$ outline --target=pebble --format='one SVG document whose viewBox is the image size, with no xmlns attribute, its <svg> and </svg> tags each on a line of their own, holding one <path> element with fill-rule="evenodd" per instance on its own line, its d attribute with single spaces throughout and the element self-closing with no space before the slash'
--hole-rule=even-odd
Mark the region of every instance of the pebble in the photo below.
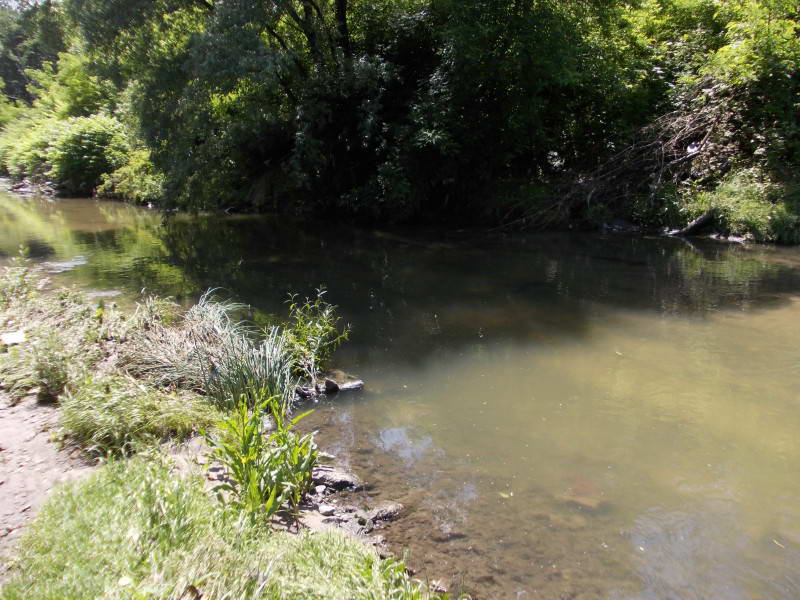
<svg viewBox="0 0 800 600">
<path fill-rule="evenodd" d="M 324 516 L 332 516 L 335 511 L 335 507 L 325 504 L 319 504 L 318 509 L 319 513 Z"/>
</svg>

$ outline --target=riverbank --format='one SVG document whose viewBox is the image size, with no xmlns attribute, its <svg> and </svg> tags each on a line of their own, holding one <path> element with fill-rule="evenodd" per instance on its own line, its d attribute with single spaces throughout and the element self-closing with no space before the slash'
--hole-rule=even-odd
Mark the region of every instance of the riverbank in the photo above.
<svg viewBox="0 0 800 600">
<path fill-rule="evenodd" d="M 73 290 L 52 287 L 39 271 L 20 260 L 0 273 L 0 330 L 3 346 L 0 355 L 0 382 L 4 395 L 1 500 L 7 510 L 2 523 L 3 583 L 0 598 L 77 597 L 136 597 L 191 598 L 229 596 L 240 598 L 422 598 L 443 596 L 409 577 L 402 562 L 383 558 L 360 535 L 394 516 L 401 507 L 375 506 L 369 512 L 337 501 L 336 489 L 360 485 L 354 476 L 323 465 L 311 434 L 296 434 L 282 412 L 271 405 L 270 420 L 263 420 L 258 403 L 231 402 L 232 393 L 243 381 L 241 399 L 252 384 L 281 393 L 291 404 L 295 391 L 293 379 L 278 371 L 322 364 L 326 346 L 338 337 L 331 307 L 318 299 L 292 310 L 292 325 L 274 325 L 263 339 L 256 339 L 232 319 L 238 306 L 206 298 L 184 313 L 162 298 L 145 298 L 132 313 L 89 301 Z M 265 471 L 252 484 L 272 494 L 253 503 L 232 460 L 243 439 L 224 424 L 236 423 L 237 410 L 249 424 L 263 423 L 266 443 L 252 458 L 267 460 L 285 475 L 268 481 Z M 292 464 L 278 441 L 294 451 L 309 450 L 305 465 Z M 251 354 L 264 359 L 248 373 L 243 365 Z M 198 364 L 200 355 L 214 366 Z"/>
</svg>

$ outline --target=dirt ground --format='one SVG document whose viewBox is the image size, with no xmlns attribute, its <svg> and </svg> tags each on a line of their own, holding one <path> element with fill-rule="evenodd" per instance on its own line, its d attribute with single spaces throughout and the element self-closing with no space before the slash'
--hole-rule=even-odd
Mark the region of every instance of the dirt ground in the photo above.
<svg viewBox="0 0 800 600">
<path fill-rule="evenodd" d="M 76 451 L 73 457 L 51 440 L 56 425 L 57 411 L 55 407 L 38 403 L 35 397 L 26 398 L 15 406 L 10 405 L 7 398 L 0 394 L 0 585 L 4 580 L 14 546 L 29 521 L 33 518 L 55 484 L 79 478 L 89 473 L 94 468 L 80 458 Z"/>
</svg>

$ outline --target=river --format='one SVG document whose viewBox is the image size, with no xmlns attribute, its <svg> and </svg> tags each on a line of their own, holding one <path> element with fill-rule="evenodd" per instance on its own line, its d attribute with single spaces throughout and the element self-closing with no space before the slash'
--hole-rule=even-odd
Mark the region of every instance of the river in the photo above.
<svg viewBox="0 0 800 600">
<path fill-rule="evenodd" d="M 743 599 L 800 598 L 800 250 L 649 237 L 549 234 L 479 235 L 473 232 L 387 232 L 314 222 L 301 225 L 270 217 L 175 217 L 165 221 L 154 212 L 107 201 L 24 199 L 0 192 L 0 257 L 12 257 L 21 245 L 60 282 L 119 296 L 105 301 L 128 302 L 144 289 L 191 302 L 208 287 L 253 306 L 252 319 L 263 324 L 285 314 L 288 293 L 312 294 L 320 285 L 352 328 L 351 340 L 336 355 L 336 365 L 368 382 L 365 391 L 320 403 L 310 420 L 321 446 L 351 465 L 372 486 L 361 495 L 403 502 L 406 516 L 380 532 L 397 547 L 409 549 L 409 561 L 421 577 L 443 578 L 452 590 L 466 590 L 481 598 Z"/>
</svg>

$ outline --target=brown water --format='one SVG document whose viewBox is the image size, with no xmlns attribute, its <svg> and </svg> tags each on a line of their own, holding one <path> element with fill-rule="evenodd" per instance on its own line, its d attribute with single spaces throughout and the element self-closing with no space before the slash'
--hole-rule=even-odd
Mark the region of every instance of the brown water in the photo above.
<svg viewBox="0 0 800 600">
<path fill-rule="evenodd" d="M 0 196 L 0 252 L 11 256 L 22 243 L 62 279 L 96 290 L 118 289 L 126 299 L 144 288 L 190 300 L 207 287 L 220 287 L 256 308 L 257 320 L 281 313 L 289 290 L 307 294 L 323 283 L 353 329 L 352 341 L 338 354 L 337 365 L 366 379 L 366 391 L 319 406 L 313 417 L 321 445 L 353 465 L 374 487 L 363 495 L 399 500 L 409 507 L 405 517 L 382 532 L 390 541 L 411 551 L 410 562 L 425 576 L 441 578 L 482 598 L 800 598 L 800 250 L 765 247 L 753 248 L 655 238 L 548 235 L 482 237 L 472 234 L 392 234 L 329 226 L 296 227 L 267 218 L 181 219 L 164 222 L 155 214 L 117 204 L 78 200 L 49 202 Z"/>
</svg>

